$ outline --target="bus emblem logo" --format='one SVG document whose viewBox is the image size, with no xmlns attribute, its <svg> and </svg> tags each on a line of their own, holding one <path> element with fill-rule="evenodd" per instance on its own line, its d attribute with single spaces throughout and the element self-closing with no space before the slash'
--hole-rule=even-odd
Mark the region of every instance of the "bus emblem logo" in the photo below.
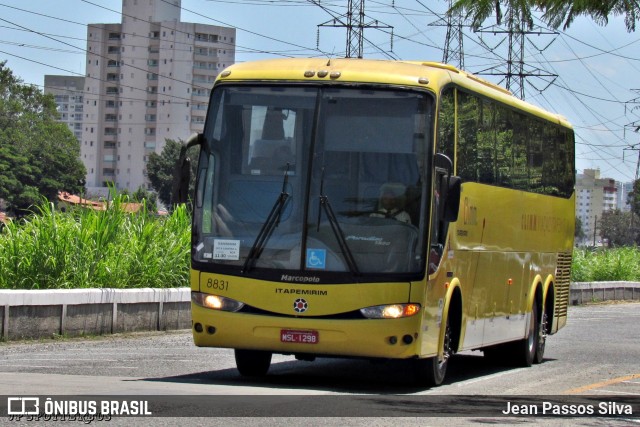
<svg viewBox="0 0 640 427">
<path fill-rule="evenodd" d="M 308 304 L 306 300 L 301 298 L 299 298 L 295 300 L 293 305 L 294 311 L 299 312 L 297 313 L 302 313 L 306 311 L 308 307 Z"/>
</svg>

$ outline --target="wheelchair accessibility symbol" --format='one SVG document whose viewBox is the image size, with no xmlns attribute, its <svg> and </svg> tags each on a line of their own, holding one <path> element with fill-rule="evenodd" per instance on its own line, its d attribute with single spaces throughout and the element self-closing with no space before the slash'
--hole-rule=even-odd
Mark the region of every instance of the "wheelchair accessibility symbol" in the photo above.
<svg viewBox="0 0 640 427">
<path fill-rule="evenodd" d="M 326 249 L 307 249 L 306 260 L 306 267 L 312 269 L 326 269 Z"/>
</svg>

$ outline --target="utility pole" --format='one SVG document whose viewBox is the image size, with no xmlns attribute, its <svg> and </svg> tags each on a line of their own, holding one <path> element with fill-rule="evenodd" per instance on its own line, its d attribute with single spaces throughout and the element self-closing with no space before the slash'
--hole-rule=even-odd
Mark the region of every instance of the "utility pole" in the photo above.
<svg viewBox="0 0 640 427">
<path fill-rule="evenodd" d="M 626 151 L 638 151 L 638 159 L 636 164 L 636 168 L 634 184 L 640 179 L 640 143 L 630 145 L 629 147 L 623 149 L 623 163 L 624 161 L 624 155 Z M 627 112 L 627 104 L 636 104 L 630 108 L 630 112 L 636 110 L 640 108 L 640 97 L 636 97 L 636 98 L 626 102 L 625 105 L 625 116 Z M 633 132 L 638 133 L 640 132 L 640 122 L 633 122 L 625 125 L 625 138 L 626 136 L 626 128 L 631 128 Z M 630 227 L 633 234 L 635 231 L 635 226 L 634 222 L 635 218 L 635 214 L 632 203 L 631 210 L 631 220 Z M 635 93 L 640 93 L 640 89 L 632 89 Z"/>
<path fill-rule="evenodd" d="M 324 23 L 318 25 L 317 42 L 319 46 L 319 31 L 320 27 L 335 27 L 346 28 L 347 32 L 346 39 L 345 58 L 363 58 L 364 34 L 364 29 L 391 29 L 391 52 L 393 49 L 393 27 L 379 22 L 378 20 L 371 20 L 366 23 L 365 4 L 365 0 L 348 0 L 347 12 L 343 15 L 337 16 L 331 11 L 323 6 L 319 0 L 310 0 L 313 4 L 321 8 L 332 16 L 332 19 Z"/>
<path fill-rule="evenodd" d="M 634 151 L 638 151 L 638 161 L 636 167 L 635 180 L 638 180 L 640 177 L 640 143 L 631 145 L 630 147 L 624 149 L 625 151 L 630 150 Z M 627 111 L 627 104 L 637 104 L 629 109 L 631 112 L 640 108 L 640 96 L 625 103 L 625 115 Z M 633 122 L 626 125 L 625 128 L 629 127 L 636 133 L 640 133 L 640 122 Z M 632 89 L 635 93 L 640 93 L 640 89 Z M 624 161 L 624 155 L 623 158 Z"/>
<path fill-rule="evenodd" d="M 623 149 L 623 163 L 624 161 L 624 153 L 627 151 L 638 151 L 638 159 L 636 165 L 636 167 L 634 183 L 640 179 L 640 143 L 637 143 Z M 630 227 L 633 232 L 635 228 L 634 220 L 635 214 L 633 210 L 633 204 L 630 211 L 631 213 L 631 222 Z M 634 132 L 638 132 L 640 129 L 640 123 L 632 123 L 625 126 L 630 127 L 628 126 L 635 128 Z"/>
</svg>

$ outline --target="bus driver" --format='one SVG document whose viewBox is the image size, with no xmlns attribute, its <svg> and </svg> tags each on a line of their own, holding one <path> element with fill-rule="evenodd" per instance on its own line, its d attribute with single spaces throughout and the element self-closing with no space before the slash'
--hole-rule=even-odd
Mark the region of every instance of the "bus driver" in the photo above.
<svg viewBox="0 0 640 427">
<path fill-rule="evenodd" d="M 400 183 L 386 183 L 381 186 L 378 207 L 377 211 L 371 214 L 370 217 L 383 218 L 392 218 L 410 225 L 411 221 L 410 215 L 404 210 L 406 197 L 405 195 L 406 187 Z"/>
</svg>

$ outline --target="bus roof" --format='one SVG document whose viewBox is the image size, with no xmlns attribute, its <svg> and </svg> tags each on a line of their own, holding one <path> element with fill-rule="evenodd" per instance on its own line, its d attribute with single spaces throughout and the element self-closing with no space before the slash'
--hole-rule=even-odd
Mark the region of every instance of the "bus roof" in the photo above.
<svg viewBox="0 0 640 427">
<path fill-rule="evenodd" d="M 517 98 L 504 88 L 472 74 L 458 69 L 451 65 L 426 61 L 411 61 L 377 60 L 349 58 L 285 58 L 283 59 L 270 59 L 238 63 L 228 67 L 219 75 L 216 83 L 223 81 L 289 81 L 352 83 L 386 84 L 428 88 L 437 93 L 445 85 L 450 83 L 502 102 L 545 119 L 570 127 L 569 122 L 562 116 L 542 109 Z"/>
</svg>

